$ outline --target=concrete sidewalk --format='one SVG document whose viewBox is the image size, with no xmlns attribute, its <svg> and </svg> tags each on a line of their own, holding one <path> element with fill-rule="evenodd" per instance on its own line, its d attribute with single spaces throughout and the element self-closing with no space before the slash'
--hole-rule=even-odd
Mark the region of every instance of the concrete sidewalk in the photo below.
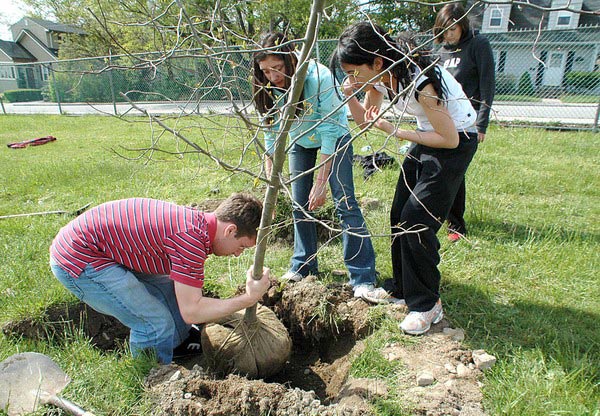
<svg viewBox="0 0 600 416">
<path fill-rule="evenodd" d="M 556 102 L 523 103 L 517 102 L 499 102 L 494 104 L 491 116 L 492 120 L 500 122 L 539 123 L 547 123 L 593 127 L 597 120 L 597 115 L 600 104 L 575 104 Z M 83 103 L 64 103 L 59 107 L 56 103 L 40 102 L 31 102 L 27 103 L 3 103 L 2 111 L 6 114 L 56 114 L 79 115 L 93 114 L 98 115 L 122 115 L 139 116 L 144 114 L 140 111 L 132 107 L 129 103 L 108 104 L 104 103 L 93 104 Z M 234 114 L 234 107 L 232 103 L 223 101 L 204 101 L 200 103 L 178 102 L 144 102 L 134 104 L 152 115 L 226 114 Z M 250 112 L 254 109 L 250 103 L 236 102 L 237 107 Z"/>
</svg>

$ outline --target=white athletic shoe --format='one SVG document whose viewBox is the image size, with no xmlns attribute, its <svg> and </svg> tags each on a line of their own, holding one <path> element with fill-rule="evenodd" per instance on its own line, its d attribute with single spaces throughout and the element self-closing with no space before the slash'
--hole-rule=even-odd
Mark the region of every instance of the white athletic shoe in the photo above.
<svg viewBox="0 0 600 416">
<path fill-rule="evenodd" d="M 405 305 L 404 299 L 397 299 L 393 297 L 387 292 L 382 288 L 376 288 L 371 284 L 362 284 L 354 287 L 354 297 L 361 298 L 368 302 L 376 304 L 387 303 L 393 303 L 399 305 Z"/>
<path fill-rule="evenodd" d="M 430 329 L 432 324 L 436 324 L 440 322 L 444 316 L 441 302 L 439 299 L 438 301 L 431 310 L 423 312 L 412 311 L 408 314 L 400 325 L 400 329 L 406 333 L 413 335 L 422 335 Z"/>
<path fill-rule="evenodd" d="M 287 271 L 283 276 L 281 276 L 279 280 L 286 282 L 298 282 L 304 278 L 300 273 L 291 271 Z"/>
</svg>

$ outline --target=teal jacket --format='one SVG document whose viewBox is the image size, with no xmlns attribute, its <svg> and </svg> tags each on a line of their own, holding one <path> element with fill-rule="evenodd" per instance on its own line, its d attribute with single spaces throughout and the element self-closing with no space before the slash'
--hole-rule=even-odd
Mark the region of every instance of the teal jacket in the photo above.
<svg viewBox="0 0 600 416">
<path fill-rule="evenodd" d="M 289 134 L 292 141 L 305 148 L 321 148 L 321 154 L 329 155 L 334 153 L 337 140 L 349 133 L 348 123 L 347 106 L 340 107 L 343 100 L 336 91 L 331 72 L 327 67 L 312 60 L 309 63 L 304 86 L 304 108 L 299 117 L 293 122 Z M 280 128 L 280 120 L 281 112 L 277 112 L 274 116 L 273 124 L 269 125 L 265 133 L 265 145 L 268 154 L 272 154 L 274 150 L 275 139 Z M 288 98 L 287 93 L 273 88 L 275 106 L 280 109 L 284 106 Z M 325 119 L 325 116 L 338 107 L 337 111 Z M 321 120 L 325 120 L 316 127 Z"/>
</svg>

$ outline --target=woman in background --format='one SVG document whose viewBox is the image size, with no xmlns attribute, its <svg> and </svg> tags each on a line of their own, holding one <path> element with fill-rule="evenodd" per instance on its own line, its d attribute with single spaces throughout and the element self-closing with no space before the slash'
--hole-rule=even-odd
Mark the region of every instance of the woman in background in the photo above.
<svg viewBox="0 0 600 416">
<path fill-rule="evenodd" d="M 462 86 L 464 91 L 477 113 L 476 125 L 479 143 L 483 142 L 485 138 L 495 91 L 495 65 L 490 44 L 486 37 L 472 30 L 464 7 L 458 3 L 447 4 L 438 12 L 433 30 L 434 42 L 442 45 L 438 52 L 441 64 L 449 71 Z M 454 243 L 468 233 L 464 219 L 466 196 L 465 181 L 464 177 L 448 216 L 448 239 Z"/>
</svg>

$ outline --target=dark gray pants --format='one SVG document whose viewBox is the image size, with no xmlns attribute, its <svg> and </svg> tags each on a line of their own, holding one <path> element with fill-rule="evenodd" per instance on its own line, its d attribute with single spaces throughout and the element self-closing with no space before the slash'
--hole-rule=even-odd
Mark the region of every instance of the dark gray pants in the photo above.
<svg viewBox="0 0 600 416">
<path fill-rule="evenodd" d="M 397 184 L 390 215 L 392 228 L 392 242 L 391 246 L 393 269 L 393 279 L 384 286 L 397 297 L 405 299 L 410 311 L 426 311 L 431 309 L 439 298 L 440 273 L 437 267 L 441 258 L 438 252 L 440 244 L 436 234 L 447 217 L 463 179 L 468 166 L 477 148 L 477 134 L 460 133 L 460 143 L 456 149 L 442 149 L 432 148 L 417 144 L 411 147 L 402 165 L 402 171 Z"/>
</svg>

